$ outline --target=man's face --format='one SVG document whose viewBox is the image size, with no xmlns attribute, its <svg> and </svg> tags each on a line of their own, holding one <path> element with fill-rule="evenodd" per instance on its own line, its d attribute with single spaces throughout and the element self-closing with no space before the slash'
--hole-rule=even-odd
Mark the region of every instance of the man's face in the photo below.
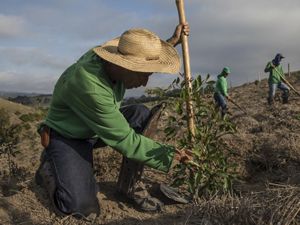
<svg viewBox="0 0 300 225">
<path fill-rule="evenodd" d="M 136 72 L 130 71 L 125 75 L 124 73 L 124 79 L 122 80 L 126 89 L 136 88 L 142 86 L 146 86 L 148 82 L 149 78 L 149 76 L 153 73 Z"/>
<path fill-rule="evenodd" d="M 122 67 L 116 65 L 111 63 L 107 63 L 105 67 L 107 72 L 109 73 L 111 79 L 114 80 L 118 80 L 123 82 L 126 89 L 136 88 L 142 86 L 146 86 L 148 82 L 149 76 L 153 73 L 147 72 L 139 72 L 131 71 Z"/>
</svg>

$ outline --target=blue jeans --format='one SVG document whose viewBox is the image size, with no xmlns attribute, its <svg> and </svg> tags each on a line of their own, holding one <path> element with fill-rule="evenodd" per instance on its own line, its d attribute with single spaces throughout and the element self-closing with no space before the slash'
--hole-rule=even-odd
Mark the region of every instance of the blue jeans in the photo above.
<svg viewBox="0 0 300 225">
<path fill-rule="evenodd" d="M 214 93 L 214 99 L 216 103 L 217 107 L 221 108 L 221 113 L 222 117 L 224 117 L 227 111 L 227 104 L 225 98 L 222 94 L 218 93 Z"/>
<path fill-rule="evenodd" d="M 50 135 L 50 143 L 46 150 L 46 158 L 50 163 L 53 170 L 56 181 L 56 190 L 54 196 L 54 201 L 58 209 L 65 214 L 73 214 L 79 216 L 87 216 L 92 213 L 100 214 L 100 209 L 99 204 L 96 196 L 97 192 L 97 187 L 93 172 L 93 149 L 98 139 L 70 139 L 64 137 L 52 129 Z M 150 110 L 146 107 L 142 105 L 131 105 L 120 109 L 120 110 L 130 125 L 136 132 L 141 133 L 143 130 L 150 116 Z"/>
<path fill-rule="evenodd" d="M 288 101 L 289 93 L 289 88 L 285 83 L 281 82 L 277 84 L 273 84 L 269 83 L 269 96 L 268 100 L 269 104 L 271 104 L 275 95 L 277 88 L 278 88 L 282 91 L 282 95 L 283 103 L 286 103 Z"/>
</svg>

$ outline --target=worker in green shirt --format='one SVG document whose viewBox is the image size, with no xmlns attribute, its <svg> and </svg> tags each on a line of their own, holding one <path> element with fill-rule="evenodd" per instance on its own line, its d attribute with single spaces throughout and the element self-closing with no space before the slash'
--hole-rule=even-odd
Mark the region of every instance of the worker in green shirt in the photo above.
<svg viewBox="0 0 300 225">
<path fill-rule="evenodd" d="M 282 77 L 284 79 L 285 77 L 282 66 L 280 64 L 281 61 L 284 57 L 279 52 L 272 61 L 268 62 L 266 66 L 264 71 L 269 73 L 269 77 L 268 81 L 269 87 L 269 92 L 268 101 L 269 105 L 272 105 L 276 91 L 277 87 L 278 88 L 282 91 L 282 100 L 283 104 L 288 103 L 289 93 L 289 87 L 282 81 Z"/>
<path fill-rule="evenodd" d="M 216 106 L 221 109 L 221 116 L 224 118 L 228 108 L 227 107 L 226 99 L 229 100 L 231 99 L 229 95 L 228 94 L 228 87 L 226 78 L 230 73 L 230 68 L 228 67 L 224 67 L 222 71 L 217 77 L 216 85 L 215 86 L 214 99 L 216 103 Z"/>
<path fill-rule="evenodd" d="M 168 73 L 173 74 L 178 73 L 180 66 L 180 58 L 174 46 L 180 43 L 180 36 L 189 34 L 189 24 L 179 24 L 171 38 L 166 41 L 161 40 L 157 35 L 147 29 L 131 29 L 126 31 L 120 36 L 90 50 L 64 72 L 56 83 L 48 115 L 39 130 L 42 138 L 42 143 L 45 148 L 42 154 L 40 166 L 36 174 L 36 182 L 46 188 L 55 211 L 59 215 L 73 215 L 80 218 L 92 215 L 100 215 L 99 204 L 96 196 L 97 188 L 93 172 L 93 147 L 98 146 L 110 146 L 124 156 L 120 176 L 131 177 L 142 172 L 142 164 L 161 171 L 168 172 L 174 158 L 180 161 L 188 160 L 190 156 L 183 151 L 177 151 L 174 147 L 157 142 L 142 135 L 145 126 L 151 117 L 151 111 L 142 105 L 134 105 L 126 107 L 120 107 L 126 89 L 136 88 L 147 84 L 149 77 L 152 73 Z M 137 179 L 130 183 L 122 184 L 123 180 L 119 178 L 118 190 L 135 203 L 141 210 L 152 211 L 158 210 L 162 206 L 160 201 L 152 196 L 142 188 L 144 195 L 135 195 L 134 185 L 140 181 Z"/>
</svg>

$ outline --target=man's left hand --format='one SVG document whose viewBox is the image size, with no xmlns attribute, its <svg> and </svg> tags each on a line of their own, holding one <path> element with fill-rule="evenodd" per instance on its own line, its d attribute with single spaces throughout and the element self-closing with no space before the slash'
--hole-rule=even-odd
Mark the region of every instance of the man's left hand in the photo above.
<svg viewBox="0 0 300 225">
<path fill-rule="evenodd" d="M 189 36 L 190 30 L 189 24 L 187 23 L 183 24 L 179 24 L 177 25 L 173 34 L 171 38 L 166 41 L 174 46 L 174 47 L 180 43 L 181 43 L 181 35 L 184 35 Z"/>
</svg>

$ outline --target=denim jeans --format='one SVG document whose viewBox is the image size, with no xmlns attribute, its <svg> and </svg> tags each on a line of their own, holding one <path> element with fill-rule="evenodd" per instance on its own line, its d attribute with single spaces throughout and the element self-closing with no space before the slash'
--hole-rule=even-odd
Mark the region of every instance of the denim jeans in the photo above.
<svg viewBox="0 0 300 225">
<path fill-rule="evenodd" d="M 46 150 L 46 158 L 50 163 L 53 170 L 56 181 L 56 190 L 53 197 L 57 208 L 64 214 L 71 214 L 79 216 L 87 216 L 92 213 L 100 214 L 100 209 L 99 204 L 96 196 L 97 192 L 97 187 L 95 179 L 93 175 L 93 149 L 98 139 L 70 139 L 64 137 L 52 129 L 50 136 L 50 143 Z M 122 107 L 120 110 L 132 128 L 138 133 L 142 132 L 150 116 L 150 110 L 146 107 L 142 105 L 130 105 L 132 106 Z"/>
<path fill-rule="evenodd" d="M 273 84 L 269 83 L 269 102 L 270 104 L 273 99 L 275 95 L 277 88 L 279 88 L 282 92 L 282 97 L 284 102 L 287 102 L 288 101 L 289 93 L 289 88 L 285 83 L 281 82 L 277 84 Z"/>
<path fill-rule="evenodd" d="M 226 113 L 227 109 L 227 104 L 225 98 L 222 94 L 218 93 L 214 93 L 214 99 L 216 103 L 217 107 L 221 108 L 221 113 L 222 117 L 224 117 Z"/>
</svg>

